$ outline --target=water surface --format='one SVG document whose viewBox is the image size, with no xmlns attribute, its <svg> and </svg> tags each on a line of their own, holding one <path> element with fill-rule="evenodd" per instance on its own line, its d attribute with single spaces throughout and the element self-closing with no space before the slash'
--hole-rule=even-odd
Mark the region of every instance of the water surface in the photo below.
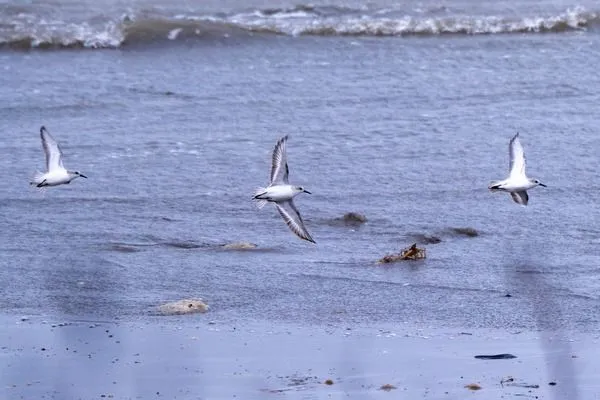
<svg viewBox="0 0 600 400">
<path fill-rule="evenodd" d="M 0 306 L 4 313 L 133 320 L 146 317 L 157 304 L 186 297 L 203 297 L 211 306 L 210 319 L 237 322 L 251 319 L 339 325 L 409 322 L 434 326 L 512 328 L 565 327 L 593 331 L 598 324 L 599 246 L 597 162 L 597 104 L 600 99 L 598 9 L 593 2 L 546 1 L 523 5 L 516 2 L 410 2 L 400 7 L 384 0 L 367 4 L 351 1 L 307 6 L 282 2 L 209 2 L 205 5 L 158 1 L 87 3 L 61 1 L 58 5 L 4 2 L 0 6 L 0 123 L 2 156 L 0 160 L 0 282 L 3 289 Z M 273 207 L 257 211 L 250 200 L 254 187 L 267 184 L 273 145 L 287 133 L 290 179 L 314 193 L 296 198 L 316 246 L 293 237 Z M 487 192 L 487 183 L 504 177 L 508 169 L 508 140 L 520 131 L 528 162 L 528 174 L 549 185 L 531 190 L 529 207 L 518 207 L 507 194 Z M 38 131 L 44 124 L 63 146 L 65 165 L 90 177 L 40 193 L 27 185 L 34 170 L 45 167 Z M 438 235 L 443 242 L 427 246 L 427 261 L 410 264 L 376 266 L 378 258 L 413 243 L 416 234 Z M 369 221 L 356 229 L 331 222 L 349 211 L 364 213 Z M 224 251 L 218 246 L 239 240 L 258 244 L 257 251 Z M 472 227 L 481 234 L 473 239 L 453 233 L 454 227 Z"/>
</svg>

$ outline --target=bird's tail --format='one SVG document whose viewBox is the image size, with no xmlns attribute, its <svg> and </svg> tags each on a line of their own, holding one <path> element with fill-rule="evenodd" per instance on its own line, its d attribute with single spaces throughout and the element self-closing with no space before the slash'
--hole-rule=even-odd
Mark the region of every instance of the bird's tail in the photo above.
<svg viewBox="0 0 600 400">
<path fill-rule="evenodd" d="M 265 194 L 267 190 L 267 189 L 262 187 L 258 187 L 255 191 L 252 199 L 256 202 L 256 206 L 259 210 L 263 208 L 267 203 L 269 201 L 260 197 Z"/>
<path fill-rule="evenodd" d="M 503 181 L 493 181 L 489 183 L 488 188 L 491 191 L 496 191 L 501 190 L 501 185 Z"/>
<path fill-rule="evenodd" d="M 30 185 L 37 185 L 42 182 L 43 182 L 43 177 L 45 174 L 41 172 L 37 171 L 33 174 L 32 178 L 32 182 L 31 180 Z"/>
</svg>

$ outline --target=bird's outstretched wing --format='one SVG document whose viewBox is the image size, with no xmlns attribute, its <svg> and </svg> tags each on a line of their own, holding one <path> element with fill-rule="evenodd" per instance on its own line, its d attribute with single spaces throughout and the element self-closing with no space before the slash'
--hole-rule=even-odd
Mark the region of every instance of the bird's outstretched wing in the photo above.
<svg viewBox="0 0 600 400">
<path fill-rule="evenodd" d="M 278 140 L 273 151 L 272 159 L 271 180 L 270 184 L 273 185 L 288 184 L 288 179 L 289 171 L 287 163 L 286 144 L 288 137 L 287 135 Z"/>
<path fill-rule="evenodd" d="M 526 163 L 524 154 L 524 150 L 519 138 L 519 132 L 511 140 L 509 145 L 510 163 L 510 177 L 525 176 L 525 171 Z"/>
<path fill-rule="evenodd" d="M 280 214 L 292 232 L 302 239 L 309 241 L 313 243 L 316 243 L 308 232 L 304 225 L 304 223 L 299 212 L 296 208 L 292 200 L 287 200 L 289 201 L 275 203 L 276 206 Z"/>
<path fill-rule="evenodd" d="M 40 134 L 44 150 L 46 157 L 46 161 L 47 173 L 57 169 L 63 169 L 62 156 L 62 152 L 58 144 L 53 137 L 52 137 L 43 125 L 40 129 Z"/>
<path fill-rule="evenodd" d="M 518 192 L 512 192 L 510 193 L 513 200 L 517 203 L 521 205 L 526 206 L 528 203 L 528 193 L 525 191 L 522 191 Z"/>
</svg>

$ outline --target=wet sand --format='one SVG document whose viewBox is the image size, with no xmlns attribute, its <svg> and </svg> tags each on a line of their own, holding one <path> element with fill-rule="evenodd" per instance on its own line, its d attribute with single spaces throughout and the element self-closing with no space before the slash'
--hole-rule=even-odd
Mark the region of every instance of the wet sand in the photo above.
<svg viewBox="0 0 600 400">
<path fill-rule="evenodd" d="M 0 331 L 1 344 L 0 399 L 26 398 L 79 399 L 105 398 L 126 399 L 254 399 L 277 398 L 296 399 L 369 398 L 448 399 L 481 398 L 597 399 L 600 388 L 597 378 L 599 348 L 597 335 L 571 334 L 548 335 L 534 332 L 514 331 L 435 329 L 411 326 L 333 327 L 304 327 L 287 324 L 257 321 L 235 325 L 211 321 L 209 314 L 184 317 L 158 317 L 136 322 L 61 321 L 3 316 Z M 508 353 L 517 358 L 497 360 L 480 360 L 473 356 Z M 464 386 L 477 383 L 482 389 L 474 391 Z M 391 390 L 382 390 L 382 385 L 393 385 Z"/>
</svg>

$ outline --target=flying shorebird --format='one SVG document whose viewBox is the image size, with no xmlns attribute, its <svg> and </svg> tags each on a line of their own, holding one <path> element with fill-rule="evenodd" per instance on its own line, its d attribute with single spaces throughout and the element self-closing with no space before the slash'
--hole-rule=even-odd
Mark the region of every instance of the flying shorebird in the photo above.
<svg viewBox="0 0 600 400">
<path fill-rule="evenodd" d="M 509 145 L 510 163 L 510 170 L 509 177 L 501 181 L 492 182 L 488 187 L 491 191 L 505 191 L 510 193 L 513 200 L 517 203 L 526 206 L 529 198 L 527 190 L 537 186 L 547 187 L 537 179 L 532 179 L 527 177 L 525 171 L 526 164 L 523 147 L 519 139 L 519 132 L 511 140 Z"/>
<path fill-rule="evenodd" d="M 40 134 L 46 158 L 47 173 L 36 172 L 30 185 L 35 185 L 39 188 L 49 186 L 55 186 L 63 184 L 68 184 L 77 177 L 87 178 L 88 177 L 76 171 L 69 171 L 64 168 L 62 160 L 62 152 L 58 144 L 55 140 L 49 133 L 43 125 L 40 129 Z"/>
<path fill-rule="evenodd" d="M 287 135 L 278 140 L 274 149 L 272 157 L 271 180 L 268 188 L 258 188 L 255 192 L 253 198 L 257 202 L 257 206 L 260 210 L 268 201 L 274 203 L 277 209 L 292 232 L 302 239 L 315 243 L 315 242 L 305 227 L 302 218 L 293 201 L 294 197 L 301 193 L 312 193 L 300 186 L 296 186 L 289 184 L 288 180 L 289 170 L 287 162 L 286 147 L 286 142 L 288 137 Z"/>
</svg>

